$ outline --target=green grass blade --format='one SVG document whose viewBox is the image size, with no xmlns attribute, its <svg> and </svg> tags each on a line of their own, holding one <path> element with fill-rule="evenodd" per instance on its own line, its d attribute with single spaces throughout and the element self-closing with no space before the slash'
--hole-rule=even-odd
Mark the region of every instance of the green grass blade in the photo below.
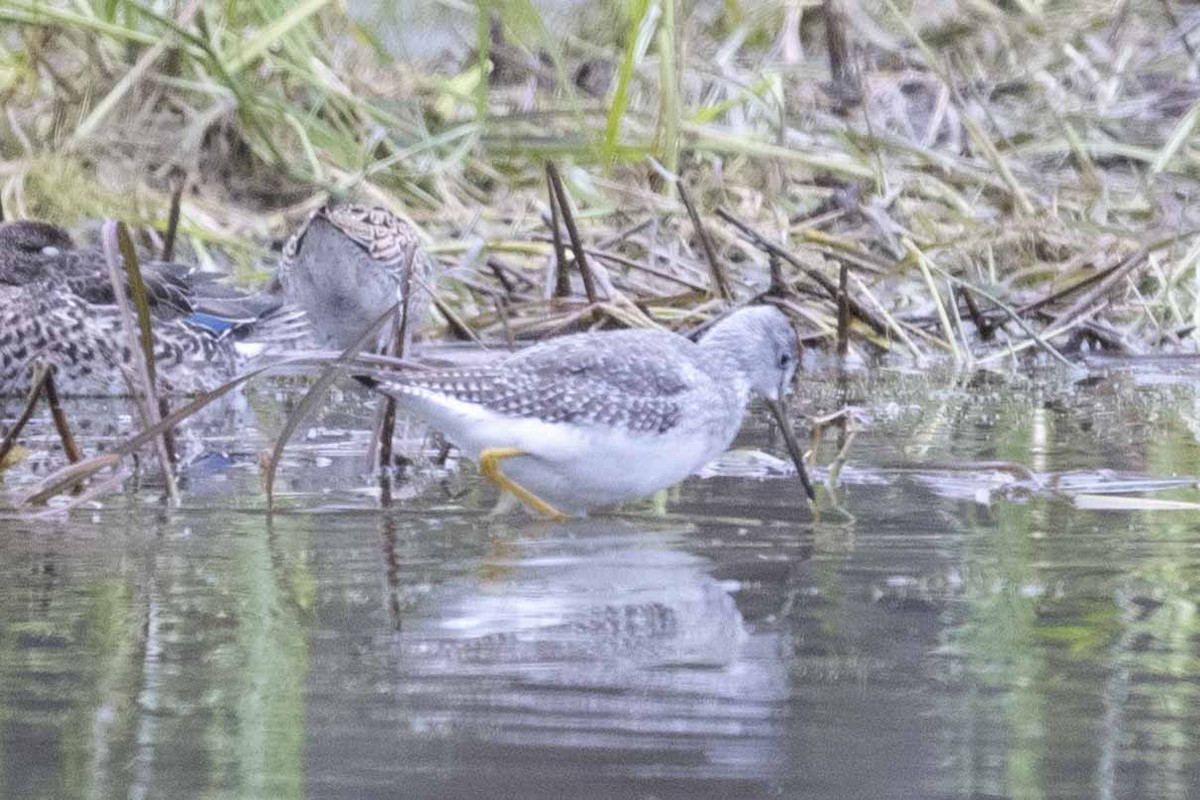
<svg viewBox="0 0 1200 800">
<path fill-rule="evenodd" d="M 675 10 L 676 0 L 662 0 L 663 14 L 662 24 L 658 28 L 657 36 L 659 65 L 660 114 L 657 135 L 657 158 L 671 175 L 678 174 L 678 157 L 680 145 L 680 122 L 681 110 L 679 65 L 677 59 Z M 674 182 L 664 182 L 663 188 L 666 193 L 673 189 Z"/>
<path fill-rule="evenodd" d="M 627 41 L 616 77 L 616 84 L 606 121 L 604 138 L 602 146 L 602 157 L 605 164 L 610 165 L 615 162 L 618 152 L 618 141 L 622 121 L 628 109 L 630 98 L 630 88 L 636 68 L 643 60 L 656 31 L 661 12 L 658 3 L 651 0 L 634 0 L 634 5 L 629 14 L 629 25 Z"/>
<path fill-rule="evenodd" d="M 306 0 L 279 18 L 274 20 L 246 44 L 228 66 L 228 73 L 234 75 L 241 71 L 258 58 L 270 47 L 330 2 L 330 0 Z"/>
</svg>

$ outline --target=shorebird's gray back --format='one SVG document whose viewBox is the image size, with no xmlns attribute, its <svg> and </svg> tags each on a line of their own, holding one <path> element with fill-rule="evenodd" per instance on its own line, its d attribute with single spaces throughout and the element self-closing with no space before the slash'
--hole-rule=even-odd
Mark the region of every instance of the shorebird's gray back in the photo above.
<svg viewBox="0 0 1200 800">
<path fill-rule="evenodd" d="M 385 378 L 383 389 L 391 394 L 441 396 L 468 403 L 503 416 L 538 419 L 553 423 L 588 424 L 646 433 L 664 433 L 683 423 L 705 426 L 727 419 L 736 429 L 752 390 L 774 399 L 790 386 L 797 364 L 797 340 L 785 316 L 775 307 L 753 307 L 736 312 L 711 329 L 698 344 L 665 330 L 631 330 L 576 334 L 547 341 L 488 364 L 459 368 L 407 372 Z"/>
<path fill-rule="evenodd" d="M 498 414 L 519 418 L 534 418 L 553 423 L 590 424 L 647 433 L 665 433 L 680 423 L 697 390 L 709 388 L 710 378 L 695 365 L 696 345 L 665 331 L 640 330 L 568 336 L 545 342 L 491 364 L 467 368 L 406 373 L 394 382 L 399 392 L 427 391 L 473 404 Z"/>
</svg>

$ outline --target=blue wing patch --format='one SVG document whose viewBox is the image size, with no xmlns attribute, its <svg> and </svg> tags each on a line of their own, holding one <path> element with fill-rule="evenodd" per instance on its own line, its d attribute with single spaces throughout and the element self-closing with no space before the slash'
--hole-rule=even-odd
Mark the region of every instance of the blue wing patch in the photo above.
<svg viewBox="0 0 1200 800">
<path fill-rule="evenodd" d="M 214 315 L 201 312 L 193 312 L 182 320 L 185 324 L 208 332 L 218 338 L 227 334 L 238 326 L 239 322 Z"/>
</svg>

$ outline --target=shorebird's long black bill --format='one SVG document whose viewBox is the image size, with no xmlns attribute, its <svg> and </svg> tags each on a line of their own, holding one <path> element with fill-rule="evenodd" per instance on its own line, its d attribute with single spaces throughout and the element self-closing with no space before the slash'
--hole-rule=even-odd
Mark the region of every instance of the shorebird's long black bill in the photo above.
<svg viewBox="0 0 1200 800">
<path fill-rule="evenodd" d="M 815 501 L 815 492 L 805 467 L 803 457 L 803 453 L 794 435 L 790 422 L 787 418 L 782 401 L 776 400 L 766 400 L 779 425 L 790 455 L 795 465 L 801 482 L 809 501 Z"/>
</svg>

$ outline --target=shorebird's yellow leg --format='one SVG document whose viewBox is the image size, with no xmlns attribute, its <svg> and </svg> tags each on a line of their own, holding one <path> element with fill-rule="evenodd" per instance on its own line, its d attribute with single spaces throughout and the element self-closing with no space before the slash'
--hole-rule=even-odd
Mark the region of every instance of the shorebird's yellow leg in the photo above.
<svg viewBox="0 0 1200 800">
<path fill-rule="evenodd" d="M 541 513 L 559 521 L 570 519 L 567 515 L 561 512 L 503 474 L 500 468 L 500 462 L 505 459 L 528 454 L 518 448 L 488 448 L 481 452 L 479 458 L 479 467 L 482 475 L 493 482 L 503 490 L 507 490 L 520 500 Z"/>
</svg>

